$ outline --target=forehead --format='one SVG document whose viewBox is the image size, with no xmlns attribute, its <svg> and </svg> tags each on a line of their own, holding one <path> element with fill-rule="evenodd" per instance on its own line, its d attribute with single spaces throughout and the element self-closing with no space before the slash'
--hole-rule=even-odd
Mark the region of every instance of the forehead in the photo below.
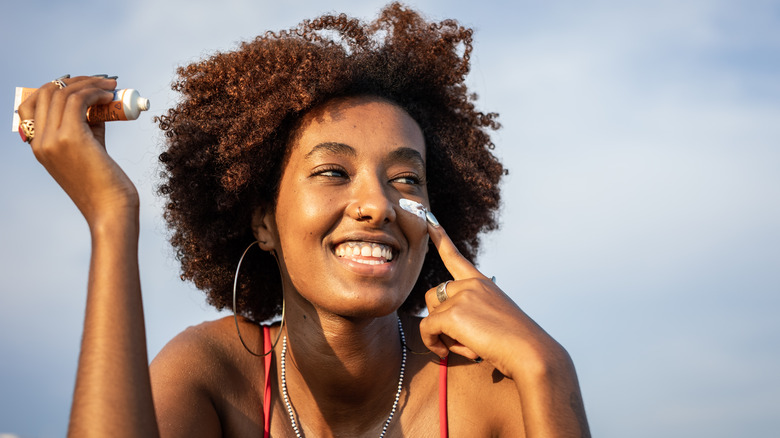
<svg viewBox="0 0 780 438">
<path fill-rule="evenodd" d="M 414 119 L 403 109 L 389 101 L 373 96 L 354 97 L 334 99 L 312 110 L 304 116 L 291 143 L 291 156 L 305 156 L 316 146 L 325 143 L 339 143 L 351 146 L 359 154 L 387 154 L 398 148 L 410 148 L 418 151 L 421 156 L 425 158 L 425 144 L 422 131 Z"/>
</svg>

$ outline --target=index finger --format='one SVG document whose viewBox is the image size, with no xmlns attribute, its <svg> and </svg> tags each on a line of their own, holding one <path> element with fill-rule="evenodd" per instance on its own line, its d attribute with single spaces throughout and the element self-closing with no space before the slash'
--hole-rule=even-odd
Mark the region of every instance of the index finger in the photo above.
<svg viewBox="0 0 780 438">
<path fill-rule="evenodd" d="M 452 275 L 454 280 L 459 280 L 471 278 L 479 278 L 488 279 L 470 261 L 463 256 L 430 211 L 425 216 L 433 216 L 427 220 L 428 232 L 446 268 Z"/>
</svg>

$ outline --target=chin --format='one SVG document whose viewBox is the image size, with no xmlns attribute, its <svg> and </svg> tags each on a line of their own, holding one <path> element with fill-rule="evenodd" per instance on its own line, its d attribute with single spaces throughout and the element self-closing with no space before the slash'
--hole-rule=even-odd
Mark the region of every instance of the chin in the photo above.
<svg viewBox="0 0 780 438">
<path fill-rule="evenodd" d="M 339 314 L 339 316 L 349 319 L 375 319 L 384 317 L 388 315 L 393 314 L 400 308 L 400 306 L 392 308 L 379 310 L 380 309 L 351 309 L 348 311 Z"/>
<path fill-rule="evenodd" d="M 336 306 L 327 306 L 330 308 L 322 308 L 322 310 L 350 319 L 357 319 L 380 318 L 395 313 L 402 305 L 406 297 L 396 297 L 395 299 L 388 297 L 386 293 L 372 299 L 370 295 L 362 291 L 347 297 L 343 297 Z"/>
</svg>

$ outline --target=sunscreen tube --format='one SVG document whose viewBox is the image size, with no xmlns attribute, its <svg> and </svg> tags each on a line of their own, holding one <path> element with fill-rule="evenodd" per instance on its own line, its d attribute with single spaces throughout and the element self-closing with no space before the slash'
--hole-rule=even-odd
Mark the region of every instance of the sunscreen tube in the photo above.
<svg viewBox="0 0 780 438">
<path fill-rule="evenodd" d="M 96 123 L 108 121 L 131 120 L 136 120 L 139 116 L 141 111 L 149 110 L 150 104 L 149 99 L 141 97 L 137 90 L 131 89 L 120 89 L 113 91 L 114 95 L 112 102 L 106 104 L 90 106 L 87 110 L 87 123 Z M 33 88 L 17 87 L 16 88 L 12 126 L 12 131 L 16 132 L 19 126 L 20 120 L 18 113 L 18 106 L 37 90 Z"/>
<path fill-rule="evenodd" d="M 150 103 L 148 99 L 141 97 L 138 91 L 134 89 L 121 89 L 114 91 L 113 101 L 107 104 L 91 106 L 87 110 L 87 123 L 95 123 L 108 121 L 127 120 L 134 120 L 138 118 L 141 111 L 145 111 L 149 109 Z"/>
</svg>

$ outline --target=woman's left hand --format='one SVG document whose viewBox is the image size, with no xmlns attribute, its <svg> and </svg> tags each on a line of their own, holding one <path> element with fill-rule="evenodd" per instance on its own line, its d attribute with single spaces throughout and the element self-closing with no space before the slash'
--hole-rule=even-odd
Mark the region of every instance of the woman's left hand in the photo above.
<svg viewBox="0 0 780 438">
<path fill-rule="evenodd" d="M 564 349 L 526 314 L 488 277 L 483 274 L 460 253 L 442 227 L 428 224 L 429 234 L 453 280 L 446 285 L 447 299 L 441 303 L 437 297 L 436 288 L 429 290 L 425 296 L 429 315 L 423 319 L 420 325 L 422 340 L 431 351 L 443 358 L 450 351 L 471 359 L 481 358 L 489 362 L 504 375 L 511 378 L 521 377 L 517 373 L 525 374 L 539 372 L 538 366 L 545 368 L 563 362 L 569 365 L 570 359 Z"/>
<path fill-rule="evenodd" d="M 591 437 L 573 364 L 567 352 L 487 277 L 462 256 L 443 229 L 429 224 L 428 231 L 446 267 L 455 279 L 446 286 L 447 298 L 440 303 L 435 287 L 426 293 L 426 303 L 430 314 L 419 323 L 422 340 L 431 351 L 443 358 L 450 351 L 472 359 L 480 357 L 487 361 L 500 372 L 514 381 L 520 395 L 523 424 L 526 437 Z"/>
</svg>

